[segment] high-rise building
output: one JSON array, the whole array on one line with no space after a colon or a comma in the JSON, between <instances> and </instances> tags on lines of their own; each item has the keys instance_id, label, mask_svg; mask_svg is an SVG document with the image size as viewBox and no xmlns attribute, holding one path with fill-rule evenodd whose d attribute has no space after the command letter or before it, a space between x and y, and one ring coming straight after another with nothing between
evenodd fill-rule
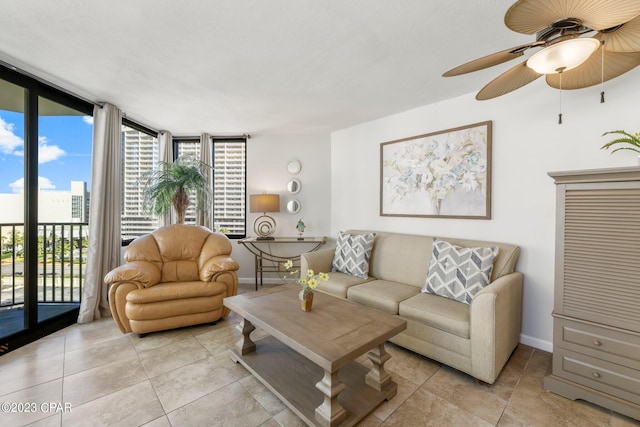
<instances>
[{"instance_id":1,"label":"high-rise building","mask_svg":"<svg viewBox=\"0 0 640 427\"><path fill-rule=\"evenodd\" d=\"M152 232L159 224L158 219L149 214L144 205L144 176L158 167L159 151L157 138L143 132L123 126L122 137L122 155L123 163L122 171L123 177L122 182L121 233L123 239L128 239Z\"/></svg>"},{"instance_id":2,"label":"high-rise building","mask_svg":"<svg viewBox=\"0 0 640 427\"><path fill-rule=\"evenodd\" d=\"M80 223L88 223L89 219L90 193L87 190L87 183L83 181L71 181L71 222Z\"/></svg>"},{"instance_id":3,"label":"high-rise building","mask_svg":"<svg viewBox=\"0 0 640 427\"><path fill-rule=\"evenodd\" d=\"M214 208L213 212L214 218L214 225L219 229L224 229L229 235L244 235L246 226L245 215L246 187L245 183L246 171L246 143L242 141L222 141L214 143L214 184Z\"/></svg>"},{"instance_id":4,"label":"high-rise building","mask_svg":"<svg viewBox=\"0 0 640 427\"><path fill-rule=\"evenodd\" d=\"M213 148L213 216L214 228L230 235L245 235L245 210L246 190L245 186L246 168L246 144L244 140L221 139L214 141ZM190 141L178 143L178 156L191 156L199 159L200 153L200 143ZM187 210L185 222L190 223L195 223L195 210L193 202Z\"/></svg>"}]
</instances>

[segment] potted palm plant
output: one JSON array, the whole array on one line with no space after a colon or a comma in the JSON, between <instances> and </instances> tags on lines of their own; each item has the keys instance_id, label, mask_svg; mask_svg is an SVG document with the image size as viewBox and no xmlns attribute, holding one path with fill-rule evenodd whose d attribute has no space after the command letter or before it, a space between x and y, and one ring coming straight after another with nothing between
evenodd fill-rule
<instances>
[{"instance_id":1,"label":"potted palm plant","mask_svg":"<svg viewBox=\"0 0 640 427\"><path fill-rule=\"evenodd\" d=\"M155 215L162 216L169 214L173 208L176 215L177 224L183 224L187 209L190 204L190 196L195 194L196 204L196 209L203 212L208 212L212 193L205 172L210 166L190 156L183 156L177 158L173 163L161 161L158 164L158 169L148 173L144 177L144 203L148 210Z\"/></svg>"}]
</instances>

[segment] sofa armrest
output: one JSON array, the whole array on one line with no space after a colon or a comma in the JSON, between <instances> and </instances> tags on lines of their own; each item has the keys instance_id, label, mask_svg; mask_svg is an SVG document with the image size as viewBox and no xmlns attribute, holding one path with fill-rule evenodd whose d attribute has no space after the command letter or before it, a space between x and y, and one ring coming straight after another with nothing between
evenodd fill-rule
<instances>
[{"instance_id":1,"label":"sofa armrest","mask_svg":"<svg viewBox=\"0 0 640 427\"><path fill-rule=\"evenodd\" d=\"M160 282L161 278L161 271L153 263L138 260L140 261L132 261L118 267L111 271L105 276L104 281L107 285L110 285L119 282L131 282L139 284L145 287L150 287Z\"/></svg>"},{"instance_id":2,"label":"sofa armrest","mask_svg":"<svg viewBox=\"0 0 640 427\"><path fill-rule=\"evenodd\" d=\"M225 255L211 257L201 265L199 272L200 280L205 281L211 281L216 274L217 273L229 271L235 271L239 269L239 264L234 260L230 256Z\"/></svg>"},{"instance_id":3,"label":"sofa armrest","mask_svg":"<svg viewBox=\"0 0 640 427\"><path fill-rule=\"evenodd\" d=\"M312 252L308 252L301 254L300 265L300 271L301 277L305 277L309 269L313 270L315 273L324 272L330 272L331 270L335 249L325 249Z\"/></svg>"},{"instance_id":4,"label":"sofa armrest","mask_svg":"<svg viewBox=\"0 0 640 427\"><path fill-rule=\"evenodd\" d=\"M520 340L522 312L523 276L519 271L500 277L476 294L471 304L470 311L471 363L474 374L477 378L492 384Z\"/></svg>"}]
</instances>

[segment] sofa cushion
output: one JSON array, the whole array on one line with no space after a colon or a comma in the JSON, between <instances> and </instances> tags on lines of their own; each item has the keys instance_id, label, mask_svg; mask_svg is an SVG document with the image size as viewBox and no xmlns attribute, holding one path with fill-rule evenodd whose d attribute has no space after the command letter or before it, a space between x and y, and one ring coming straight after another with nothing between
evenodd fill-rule
<instances>
[{"instance_id":1,"label":"sofa cushion","mask_svg":"<svg viewBox=\"0 0 640 427\"><path fill-rule=\"evenodd\" d=\"M375 279L371 277L367 279L363 279L359 277L339 272L328 273L328 281L319 281L317 288L319 290L341 298L347 298L347 291L350 287L361 284Z\"/></svg>"},{"instance_id":2,"label":"sofa cushion","mask_svg":"<svg viewBox=\"0 0 640 427\"><path fill-rule=\"evenodd\" d=\"M399 315L403 318L422 323L426 325L467 339L470 338L470 306L451 299L446 298L431 294L421 293L399 303Z\"/></svg>"},{"instance_id":3,"label":"sofa cushion","mask_svg":"<svg viewBox=\"0 0 640 427\"><path fill-rule=\"evenodd\" d=\"M432 251L433 237L427 236L392 233L375 231L375 237L371 255L369 271L370 275L378 279L407 284L415 286L420 290L424 285ZM370 230L346 230L351 234L366 234L374 232Z\"/></svg>"},{"instance_id":4,"label":"sofa cushion","mask_svg":"<svg viewBox=\"0 0 640 427\"><path fill-rule=\"evenodd\" d=\"M162 301L144 304L136 304L127 302L125 306L125 312L130 322L147 322L152 323L156 321L164 325L162 329L172 328L184 326L180 319L186 317L204 315L205 318L214 317L210 320L201 320L204 321L215 321L220 317L223 305L224 294L212 295L214 296L199 297L170 301Z\"/></svg>"},{"instance_id":5,"label":"sofa cushion","mask_svg":"<svg viewBox=\"0 0 640 427\"><path fill-rule=\"evenodd\" d=\"M152 303L162 301L173 301L181 299L185 299L201 297L208 297L226 293L226 284L219 282L211 282L194 281L190 282L174 282L160 283L152 287L130 291L126 296L127 303L142 304Z\"/></svg>"},{"instance_id":6,"label":"sofa cushion","mask_svg":"<svg viewBox=\"0 0 640 427\"><path fill-rule=\"evenodd\" d=\"M399 314L399 304L400 302L420 293L420 290L414 286L393 282L382 280L375 280L361 284L349 287L347 291L347 298L351 301L365 305L385 312L394 315Z\"/></svg>"},{"instance_id":7,"label":"sofa cushion","mask_svg":"<svg viewBox=\"0 0 640 427\"><path fill-rule=\"evenodd\" d=\"M465 248L457 246L445 241L436 239L433 246L433 251L425 286L422 288L422 292L430 293L459 301L467 304L471 302L476 293L489 284L495 260L499 250L497 247L474 248Z\"/></svg>"},{"instance_id":8,"label":"sofa cushion","mask_svg":"<svg viewBox=\"0 0 640 427\"><path fill-rule=\"evenodd\" d=\"M362 235L354 235L344 232L340 232L337 239L336 247L332 265L332 271L348 274L365 279L368 279L369 261L373 244L375 233L371 233Z\"/></svg>"}]
</instances>

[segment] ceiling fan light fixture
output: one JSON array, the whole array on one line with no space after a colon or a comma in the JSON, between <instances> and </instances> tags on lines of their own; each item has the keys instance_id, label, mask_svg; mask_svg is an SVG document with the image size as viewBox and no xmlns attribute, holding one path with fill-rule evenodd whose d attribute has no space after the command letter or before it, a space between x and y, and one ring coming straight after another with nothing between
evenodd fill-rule
<instances>
[{"instance_id":1,"label":"ceiling fan light fixture","mask_svg":"<svg viewBox=\"0 0 640 427\"><path fill-rule=\"evenodd\" d=\"M540 74L552 74L567 71L577 67L588 59L592 53L596 51L600 45L600 41L593 38L575 38L553 44L543 49L532 56L527 61L526 65L535 71Z\"/></svg>"}]
</instances>

